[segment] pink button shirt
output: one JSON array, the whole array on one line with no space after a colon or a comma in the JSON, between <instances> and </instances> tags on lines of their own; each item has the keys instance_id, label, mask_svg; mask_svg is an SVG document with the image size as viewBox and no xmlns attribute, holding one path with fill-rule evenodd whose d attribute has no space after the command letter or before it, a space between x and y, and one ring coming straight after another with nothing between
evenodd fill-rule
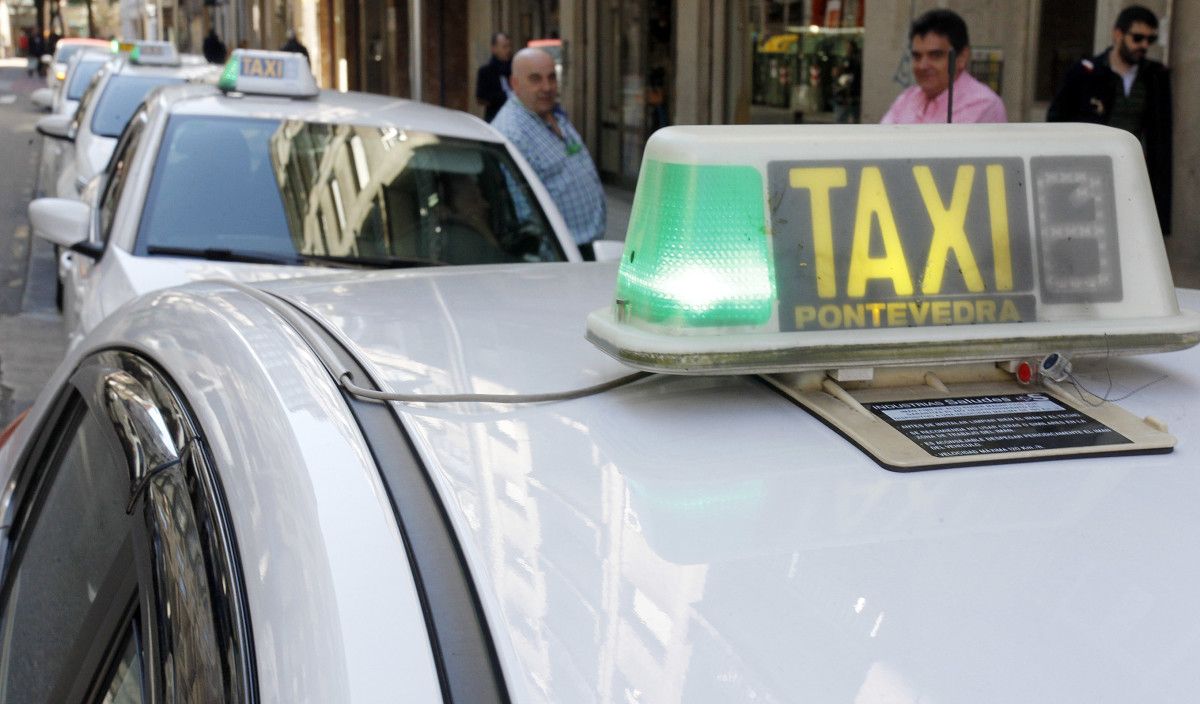
<instances>
[{"instance_id":1,"label":"pink button shirt","mask_svg":"<svg viewBox=\"0 0 1200 704\"><path fill-rule=\"evenodd\" d=\"M963 71L954 82L953 122L970 123L1000 123L1007 122L1005 106L999 96L988 87ZM880 122L884 124L909 124L946 123L948 91L943 91L931 101L927 99L919 86L914 84L899 95Z\"/></svg>"}]
</instances>

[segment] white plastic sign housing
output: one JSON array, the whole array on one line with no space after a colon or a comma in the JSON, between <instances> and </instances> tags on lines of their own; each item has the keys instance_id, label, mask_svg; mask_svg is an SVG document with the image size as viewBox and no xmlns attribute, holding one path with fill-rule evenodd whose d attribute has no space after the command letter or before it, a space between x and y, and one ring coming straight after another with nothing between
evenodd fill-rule
<instances>
[{"instance_id":1,"label":"white plastic sign housing","mask_svg":"<svg viewBox=\"0 0 1200 704\"><path fill-rule=\"evenodd\" d=\"M1140 145L1125 131L1093 125L1012 124L1002 125L676 127L657 131L647 145L612 306L588 316L588 337L603 350L636 368L679 373L736 373L999 360L1059 353L1075 356L1142 353L1186 348L1200 342L1200 315L1179 311Z\"/></svg>"}]
</instances>

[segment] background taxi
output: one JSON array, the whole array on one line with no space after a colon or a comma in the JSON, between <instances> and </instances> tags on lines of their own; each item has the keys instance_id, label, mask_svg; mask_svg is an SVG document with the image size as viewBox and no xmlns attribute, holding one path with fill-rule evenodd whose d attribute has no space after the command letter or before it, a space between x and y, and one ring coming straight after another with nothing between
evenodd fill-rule
<instances>
[{"instance_id":1,"label":"background taxi","mask_svg":"<svg viewBox=\"0 0 1200 704\"><path fill-rule=\"evenodd\" d=\"M114 57L107 48L89 47L75 53L68 61L64 80L44 99L51 115L48 121L53 131L65 130L62 134L68 134L81 98L97 73ZM74 158L73 146L69 140L60 138L44 138L42 142L42 149L38 165L38 177L35 191L38 196L53 195L57 190L58 176L62 173L66 160Z\"/></svg>"},{"instance_id":2,"label":"background taxi","mask_svg":"<svg viewBox=\"0 0 1200 704\"><path fill-rule=\"evenodd\" d=\"M93 51L110 51L110 42L104 40L87 38L63 38L57 42L55 50L46 79L46 87L35 90L31 95L31 99L35 104L44 109L50 108L55 96L61 91L61 87L68 77L68 70L71 59L77 54L84 50Z\"/></svg>"},{"instance_id":3,"label":"background taxi","mask_svg":"<svg viewBox=\"0 0 1200 704\"><path fill-rule=\"evenodd\" d=\"M159 90L136 111L121 137L105 177L88 194L91 204L63 199L38 199L29 206L34 233L70 250L61 260L65 324L72 344L125 301L147 291L202 278L225 277L249 280L297 276L318 267L374 268L579 260L578 252L539 181L501 135L465 113L378 96L317 90L302 56L270 52L246 52L246 58L282 62L279 78L231 77L226 87L198 84ZM239 67L244 54L236 53L229 66Z\"/></svg>"},{"instance_id":4,"label":"background taxi","mask_svg":"<svg viewBox=\"0 0 1200 704\"><path fill-rule=\"evenodd\" d=\"M98 71L80 99L79 107L72 116L53 115L40 119L36 127L42 135L67 143L61 169L45 192L60 197L77 199L86 184L107 165L118 138L143 99L154 88L202 78L214 71L214 67L183 61L171 42L143 41L129 46Z\"/></svg>"}]
</instances>

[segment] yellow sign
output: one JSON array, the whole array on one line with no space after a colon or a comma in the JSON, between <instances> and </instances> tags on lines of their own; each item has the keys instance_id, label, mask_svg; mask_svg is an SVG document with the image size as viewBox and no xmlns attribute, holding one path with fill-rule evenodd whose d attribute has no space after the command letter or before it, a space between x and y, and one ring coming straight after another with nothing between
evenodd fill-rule
<instances>
[{"instance_id":1,"label":"yellow sign","mask_svg":"<svg viewBox=\"0 0 1200 704\"><path fill-rule=\"evenodd\" d=\"M772 227L782 330L861 328L1016 322L1035 319L1023 164L1018 158L988 160L904 159L817 164L771 161Z\"/></svg>"},{"instance_id":2,"label":"yellow sign","mask_svg":"<svg viewBox=\"0 0 1200 704\"><path fill-rule=\"evenodd\" d=\"M254 56L242 57L240 73L242 76L259 78L284 79L284 61L280 59L265 58Z\"/></svg>"}]
</instances>

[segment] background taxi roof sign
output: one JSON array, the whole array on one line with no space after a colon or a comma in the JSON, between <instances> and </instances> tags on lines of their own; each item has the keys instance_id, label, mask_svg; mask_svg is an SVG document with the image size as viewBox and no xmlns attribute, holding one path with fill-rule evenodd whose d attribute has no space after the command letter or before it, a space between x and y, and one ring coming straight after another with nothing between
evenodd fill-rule
<instances>
[{"instance_id":1,"label":"background taxi roof sign","mask_svg":"<svg viewBox=\"0 0 1200 704\"><path fill-rule=\"evenodd\" d=\"M233 52L218 81L218 87L223 90L250 94L273 95L297 97L314 97L319 91L307 60L301 53L237 49Z\"/></svg>"},{"instance_id":2,"label":"background taxi roof sign","mask_svg":"<svg viewBox=\"0 0 1200 704\"><path fill-rule=\"evenodd\" d=\"M180 57L174 43L169 41L141 40L127 45L123 43L119 45L122 51L128 53L130 61L135 64L147 65L175 66L180 65Z\"/></svg>"},{"instance_id":3,"label":"background taxi roof sign","mask_svg":"<svg viewBox=\"0 0 1200 704\"><path fill-rule=\"evenodd\" d=\"M1059 352L1075 355L1132 354L1185 348L1200 342L1200 315L1178 309L1140 145L1125 131L1093 125L1015 124L1003 125L673 127L657 131L647 144L612 306L588 316L588 336L598 347L636 368L679 373L754 372L997 360Z\"/></svg>"}]
</instances>

